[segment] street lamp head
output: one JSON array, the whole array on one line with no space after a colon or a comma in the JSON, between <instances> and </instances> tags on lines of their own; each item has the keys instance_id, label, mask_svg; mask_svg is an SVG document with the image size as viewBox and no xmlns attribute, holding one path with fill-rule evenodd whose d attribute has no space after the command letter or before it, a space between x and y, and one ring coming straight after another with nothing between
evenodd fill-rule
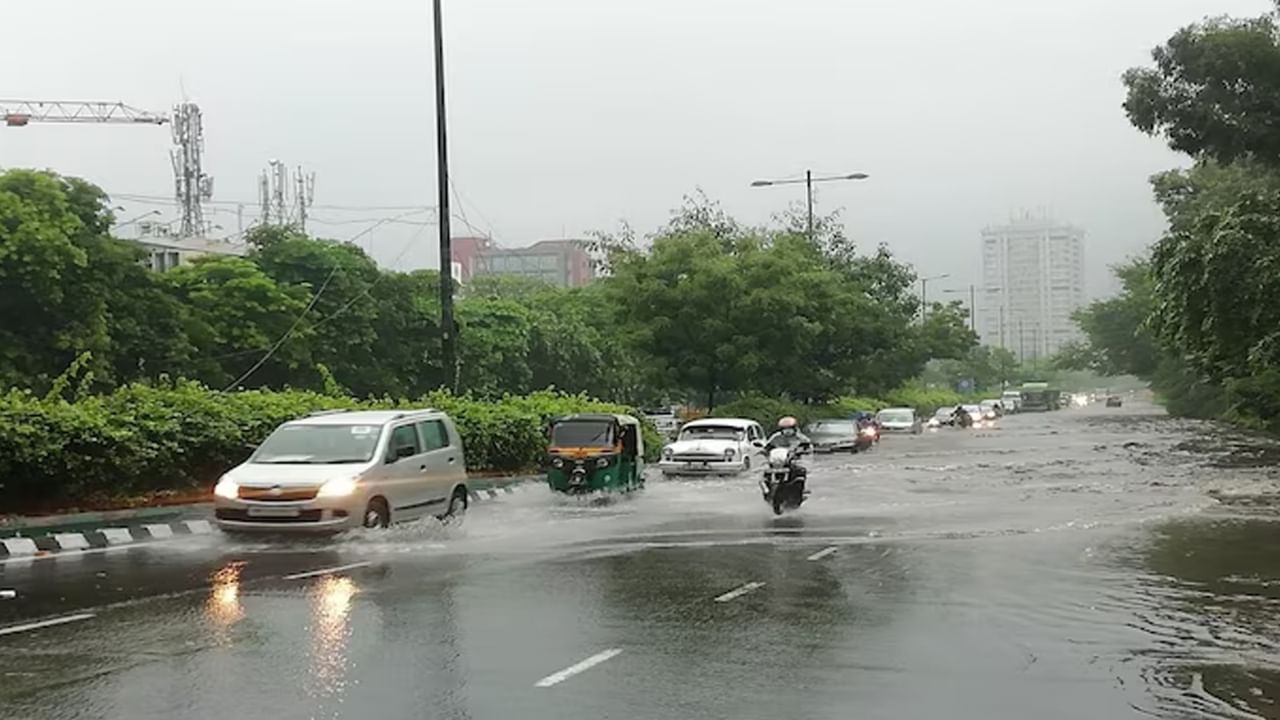
<instances>
[{"instance_id":1,"label":"street lamp head","mask_svg":"<svg viewBox=\"0 0 1280 720\"><path fill-rule=\"evenodd\" d=\"M867 173L858 172L848 175L846 179L853 180L864 180L870 177Z\"/></svg>"},{"instance_id":2,"label":"street lamp head","mask_svg":"<svg viewBox=\"0 0 1280 720\"><path fill-rule=\"evenodd\" d=\"M750 187L764 187L774 185L773 181L765 180L756 180L751 183Z\"/></svg>"}]
</instances>

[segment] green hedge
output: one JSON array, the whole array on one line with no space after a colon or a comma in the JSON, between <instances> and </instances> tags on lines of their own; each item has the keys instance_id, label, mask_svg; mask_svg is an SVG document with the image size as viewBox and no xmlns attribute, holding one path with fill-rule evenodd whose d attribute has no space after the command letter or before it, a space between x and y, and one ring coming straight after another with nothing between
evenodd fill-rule
<instances>
[{"instance_id":1,"label":"green hedge","mask_svg":"<svg viewBox=\"0 0 1280 720\"><path fill-rule=\"evenodd\" d=\"M837 417L849 417L854 411L865 410L874 412L889 407L911 407L924 416L932 415L936 408L978 402L977 396L968 396L948 390L908 386L890 392L883 398L853 396L840 398L830 403L808 405L783 399L759 396L743 397L715 408L714 415L721 417L742 417L752 419L771 429L780 417L792 415L803 425L820 418Z\"/></svg>"},{"instance_id":2,"label":"green hedge","mask_svg":"<svg viewBox=\"0 0 1280 720\"><path fill-rule=\"evenodd\" d=\"M318 410L339 408L362 409L433 407L446 411L456 420L466 448L469 469L476 471L518 471L537 466L546 452L546 421L555 416L584 411L629 412L627 408L579 396L545 392L505 397L493 403L439 392L414 401L375 400L361 401L303 391L215 392L195 383L181 382L167 388L130 384L108 395L80 397L73 402L14 390L0 396L0 512L22 510L49 504L128 497L164 490L189 490L210 486L222 472L238 463L279 424ZM646 423L644 436L651 460L660 449L661 441L655 429Z\"/></svg>"}]
</instances>

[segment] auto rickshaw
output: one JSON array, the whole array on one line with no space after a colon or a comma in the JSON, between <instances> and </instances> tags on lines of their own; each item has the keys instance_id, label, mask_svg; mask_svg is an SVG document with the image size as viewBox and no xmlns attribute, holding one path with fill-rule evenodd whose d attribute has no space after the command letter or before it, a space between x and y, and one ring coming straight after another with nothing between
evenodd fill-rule
<instances>
[{"instance_id":1,"label":"auto rickshaw","mask_svg":"<svg viewBox=\"0 0 1280 720\"><path fill-rule=\"evenodd\" d=\"M570 494L586 494L596 492L626 492L643 487L643 442L640 423L636 418L628 415L598 414L576 414L556 419L550 424L547 480L552 491Z\"/></svg>"}]
</instances>

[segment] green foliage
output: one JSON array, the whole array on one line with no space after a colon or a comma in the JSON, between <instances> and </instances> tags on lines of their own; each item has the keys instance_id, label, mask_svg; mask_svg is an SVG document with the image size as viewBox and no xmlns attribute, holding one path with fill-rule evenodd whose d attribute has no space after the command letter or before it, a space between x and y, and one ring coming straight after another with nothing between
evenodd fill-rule
<instances>
[{"instance_id":1,"label":"green foliage","mask_svg":"<svg viewBox=\"0 0 1280 720\"><path fill-rule=\"evenodd\" d=\"M130 383L104 395L83 395L69 402L62 393L41 397L19 389L0 396L0 476L6 481L0 488L0 507L33 508L68 500L116 499L155 491L207 489L223 471L246 459L252 445L261 442L278 424L322 409L349 408L433 407L451 413L459 426L471 471L519 471L537 467L545 453L547 423L551 418L576 412L630 412L622 406L594 401L585 396L543 392L488 401L436 392L414 401L356 400L306 391L265 391L219 392L186 380L166 387ZM662 444L654 428L647 423L644 432L649 459L654 459ZM63 388L72 385L81 369L68 371Z\"/></svg>"},{"instance_id":2,"label":"green foliage","mask_svg":"<svg viewBox=\"0 0 1280 720\"><path fill-rule=\"evenodd\" d=\"M1226 162L1252 156L1271 162L1280 161L1280 127L1274 121L1280 110L1280 34L1274 14L1253 18L1216 18L1180 29L1163 45L1153 50L1154 67L1132 68L1123 75L1128 92L1124 107L1132 124L1149 135L1164 135L1173 149L1192 155L1210 157Z\"/></svg>"}]
</instances>

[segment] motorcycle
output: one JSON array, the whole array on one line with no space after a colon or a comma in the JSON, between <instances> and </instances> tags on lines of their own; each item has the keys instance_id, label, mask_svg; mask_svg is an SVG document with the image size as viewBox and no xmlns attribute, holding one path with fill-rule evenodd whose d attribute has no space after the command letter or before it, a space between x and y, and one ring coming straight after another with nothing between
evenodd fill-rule
<instances>
[{"instance_id":1,"label":"motorcycle","mask_svg":"<svg viewBox=\"0 0 1280 720\"><path fill-rule=\"evenodd\" d=\"M771 506L775 515L780 515L785 511L799 508L809 494L805 487L805 474L798 464L798 458L805 450L801 447L793 448L775 448L770 450L760 487L765 501Z\"/></svg>"}]
</instances>

